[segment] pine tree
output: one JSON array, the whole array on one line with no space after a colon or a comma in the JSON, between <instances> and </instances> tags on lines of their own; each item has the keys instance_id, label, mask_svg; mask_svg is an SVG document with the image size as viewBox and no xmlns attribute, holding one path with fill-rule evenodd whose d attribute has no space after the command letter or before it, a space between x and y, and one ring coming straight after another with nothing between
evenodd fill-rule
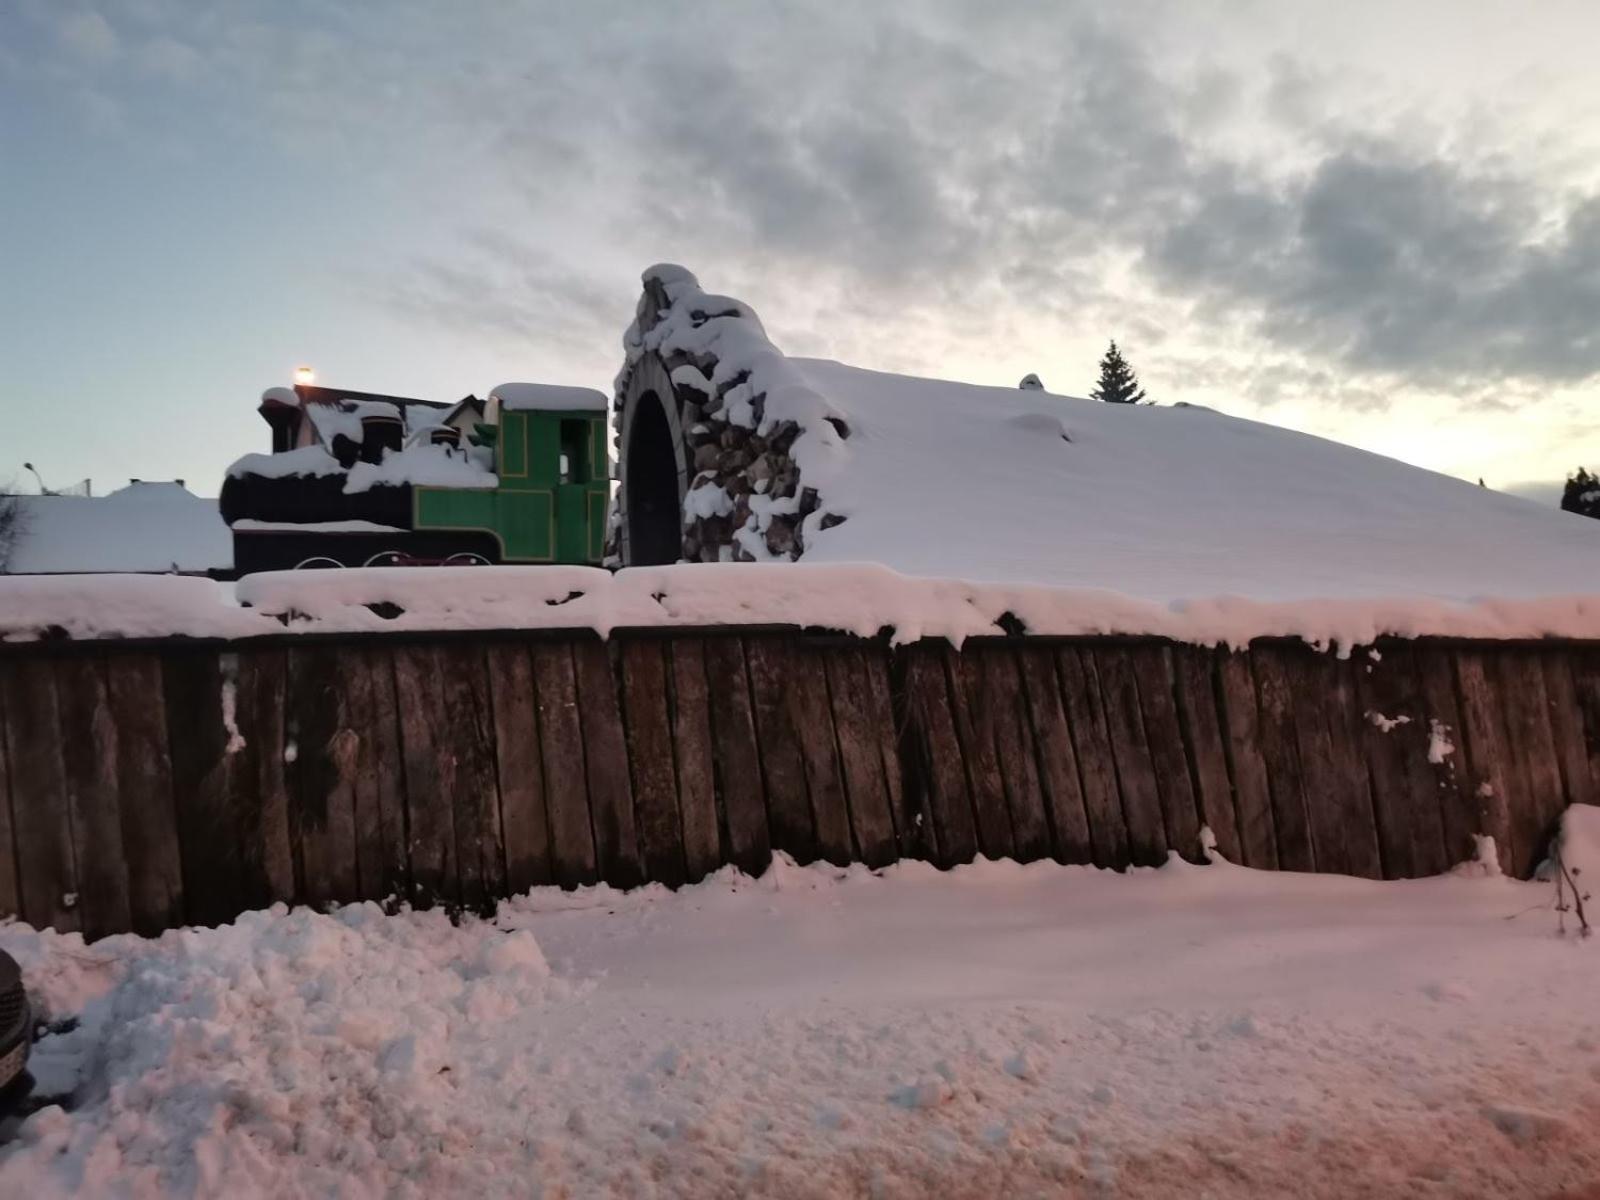
<instances>
[{"instance_id":1,"label":"pine tree","mask_svg":"<svg viewBox=\"0 0 1600 1200\"><path fill-rule=\"evenodd\" d=\"M1146 393L1139 383L1136 373L1123 357L1113 339L1100 363L1100 376L1095 388L1090 394L1093 399L1109 403L1130 404L1146 403Z\"/></svg>"},{"instance_id":2,"label":"pine tree","mask_svg":"<svg viewBox=\"0 0 1600 1200\"><path fill-rule=\"evenodd\" d=\"M1600 519L1600 477L1580 466L1574 475L1568 477L1560 506L1562 510Z\"/></svg>"}]
</instances>

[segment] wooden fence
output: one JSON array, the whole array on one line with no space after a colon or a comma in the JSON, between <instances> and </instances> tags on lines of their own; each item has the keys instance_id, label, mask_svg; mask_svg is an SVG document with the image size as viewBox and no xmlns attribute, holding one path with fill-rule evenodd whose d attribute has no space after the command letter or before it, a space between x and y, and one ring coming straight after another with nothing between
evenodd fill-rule
<instances>
[{"instance_id":1,"label":"wooden fence","mask_svg":"<svg viewBox=\"0 0 1600 1200\"><path fill-rule=\"evenodd\" d=\"M1506 870L1529 874L1567 802L1594 802L1600 787L1600 645L1388 641L1343 661L1291 641L1261 641L1242 653L1131 639L997 639L907 646L787 631L621 631L608 642L572 633L294 638L233 644L69 642L0 645L0 911L87 936L221 922L274 901L317 903L390 897L479 908L536 884L693 882L726 862L758 873L779 848L801 859L881 865L909 856L952 865L982 855L1116 866L1160 864L1170 848L1198 861L1203 824L1224 856L1248 866L1391 877L1436 874L1474 854L1473 834L1493 834Z\"/></svg>"}]
</instances>

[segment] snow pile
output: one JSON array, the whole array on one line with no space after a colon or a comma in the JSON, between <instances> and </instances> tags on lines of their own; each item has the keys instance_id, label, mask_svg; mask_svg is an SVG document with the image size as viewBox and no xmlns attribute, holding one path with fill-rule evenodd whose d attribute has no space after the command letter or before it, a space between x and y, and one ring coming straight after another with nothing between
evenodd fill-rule
<instances>
[{"instance_id":1,"label":"snow pile","mask_svg":"<svg viewBox=\"0 0 1600 1200\"><path fill-rule=\"evenodd\" d=\"M608 634L628 627L778 625L835 630L870 638L887 629L896 645L932 636L959 646L967 637L994 636L1018 626L1039 635L1143 634L1200 644L1245 645L1258 636L1298 637L1341 654L1384 635L1480 638L1600 638L1600 596L1456 603L1427 597L1261 603L1237 597L1168 606L1104 590L995 585L909 577L880 566L723 563L628 569L614 573L590 567L528 566L273 572L248 576L231 586L191 579L0 578L0 639L27 640L54 629L76 638L182 636L239 638L293 632L419 631L477 629L573 629ZM1441 757L1453 749L1440 734L1433 741Z\"/></svg>"},{"instance_id":2,"label":"snow pile","mask_svg":"<svg viewBox=\"0 0 1600 1200\"><path fill-rule=\"evenodd\" d=\"M538 891L503 905L495 922L353 907L329 916L272 910L221 928L97 942L3 925L0 937L53 1017L82 1013L79 1029L41 1041L35 1067L74 1107L35 1113L0 1151L0 1192L10 1195L674 1196L885 1197L1109 1193L1145 1196L1554 1195L1600 1177L1600 1130L1591 1117L1600 1051L1585 1000L1600 982L1591 946L1556 936L1552 887L1478 875L1392 883L1181 865L1123 875L1046 864L979 863L944 874L911 862L879 874L779 862L758 882L728 871L683 892Z\"/></svg>"},{"instance_id":3,"label":"snow pile","mask_svg":"<svg viewBox=\"0 0 1600 1200\"><path fill-rule=\"evenodd\" d=\"M849 423L848 448L823 475L802 463L802 478L845 523L807 532L805 562L879 562L910 575L1104 589L1165 605L1240 596L1254 602L1422 597L1459 602L1600 594L1600 524L1337 443L1197 407L1112 405L1044 393L888 375L818 360L784 359L784 368Z\"/></svg>"},{"instance_id":4,"label":"snow pile","mask_svg":"<svg viewBox=\"0 0 1600 1200\"><path fill-rule=\"evenodd\" d=\"M98 572L200 572L229 569L232 562L232 541L214 500L195 496L175 482L136 482L101 497L59 496L19 496L24 524L8 569L15 574L56 574Z\"/></svg>"},{"instance_id":5,"label":"snow pile","mask_svg":"<svg viewBox=\"0 0 1600 1200\"><path fill-rule=\"evenodd\" d=\"M512 382L499 385L489 393L489 404L508 410L526 410L604 412L609 408L609 401L604 394L594 389L570 386Z\"/></svg>"},{"instance_id":6,"label":"snow pile","mask_svg":"<svg viewBox=\"0 0 1600 1200\"><path fill-rule=\"evenodd\" d=\"M416 442L400 450L385 450L380 463L355 462L347 471L323 446L308 446L277 454L248 454L235 461L227 470L230 477L254 476L271 479L346 475L343 491L348 494L359 493L379 485L420 485L466 488L492 488L498 485L497 476L471 456L447 446Z\"/></svg>"}]
</instances>

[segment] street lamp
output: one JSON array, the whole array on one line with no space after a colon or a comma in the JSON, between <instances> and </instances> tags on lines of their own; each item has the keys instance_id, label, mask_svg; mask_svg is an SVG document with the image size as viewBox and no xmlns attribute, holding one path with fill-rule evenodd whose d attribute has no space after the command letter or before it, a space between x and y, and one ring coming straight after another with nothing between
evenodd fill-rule
<instances>
[{"instance_id":1,"label":"street lamp","mask_svg":"<svg viewBox=\"0 0 1600 1200\"><path fill-rule=\"evenodd\" d=\"M34 474L41 495L48 495L49 493L38 471L30 461L23 464L24 469Z\"/></svg>"},{"instance_id":2,"label":"street lamp","mask_svg":"<svg viewBox=\"0 0 1600 1200\"><path fill-rule=\"evenodd\" d=\"M311 386L315 379L315 371L309 366L303 365L296 368L293 375L295 386Z\"/></svg>"}]
</instances>

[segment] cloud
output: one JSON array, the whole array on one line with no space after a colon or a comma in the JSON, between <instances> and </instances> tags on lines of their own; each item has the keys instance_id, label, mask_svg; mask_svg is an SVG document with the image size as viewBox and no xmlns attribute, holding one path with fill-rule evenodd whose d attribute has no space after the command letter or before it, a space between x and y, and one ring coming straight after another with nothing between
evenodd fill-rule
<instances>
[{"instance_id":1,"label":"cloud","mask_svg":"<svg viewBox=\"0 0 1600 1200\"><path fill-rule=\"evenodd\" d=\"M92 10L81 10L64 17L59 27L59 36L69 51L87 61L97 63L109 62L120 54L122 46L118 34L102 15Z\"/></svg>"}]
</instances>

